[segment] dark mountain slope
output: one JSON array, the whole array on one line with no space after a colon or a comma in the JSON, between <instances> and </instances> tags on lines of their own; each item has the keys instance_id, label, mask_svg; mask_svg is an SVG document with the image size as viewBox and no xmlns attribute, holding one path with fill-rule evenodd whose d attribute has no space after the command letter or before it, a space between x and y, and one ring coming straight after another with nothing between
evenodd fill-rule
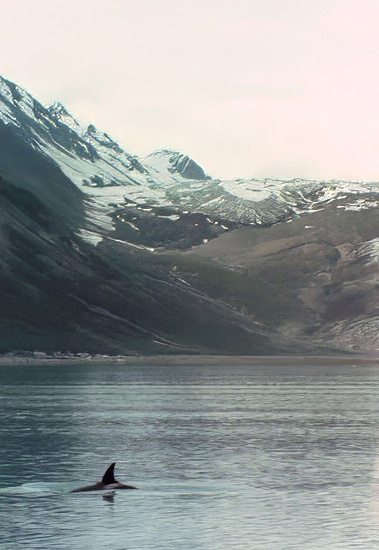
<instances>
[{"instance_id":1,"label":"dark mountain slope","mask_svg":"<svg viewBox=\"0 0 379 550\"><path fill-rule=\"evenodd\" d=\"M97 247L83 241L63 217L47 206L49 198L42 202L32 193L1 178L0 183L0 207L1 215L0 238L0 351L27 350L62 351L119 354L137 353L188 352L263 353L272 348L267 335L253 327L250 319L236 313L224 304L213 301L171 278L168 272L157 264L153 255L148 252L127 248L122 244L107 240ZM49 183L34 180L40 194ZM80 211L80 202L75 208Z\"/></svg>"},{"instance_id":2,"label":"dark mountain slope","mask_svg":"<svg viewBox=\"0 0 379 550\"><path fill-rule=\"evenodd\" d=\"M23 129L4 124L0 119L0 175L3 180L11 181L13 186L18 187L36 196L45 206L52 209L57 216L77 225L82 225L84 220L84 213L83 204L84 195L62 172L56 163L48 156L34 147L25 136Z\"/></svg>"}]
</instances>

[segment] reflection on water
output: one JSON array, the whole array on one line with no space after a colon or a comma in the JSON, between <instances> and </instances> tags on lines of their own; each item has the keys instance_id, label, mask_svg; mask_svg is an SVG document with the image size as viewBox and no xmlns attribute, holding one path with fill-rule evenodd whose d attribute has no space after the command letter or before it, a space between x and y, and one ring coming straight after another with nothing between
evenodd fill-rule
<instances>
[{"instance_id":1,"label":"reflection on water","mask_svg":"<svg viewBox=\"0 0 379 550\"><path fill-rule=\"evenodd\" d=\"M182 550L267 549L316 549L379 548L379 372L374 367L200 367L104 366L0 367L0 417L1 435L0 458L0 506L1 548L56 549L86 549L101 548L137 550L148 549ZM70 494L72 487L98 481L109 464L117 461L116 476L119 480L139 487L139 491L121 491L105 495L96 493Z\"/></svg>"}]
</instances>

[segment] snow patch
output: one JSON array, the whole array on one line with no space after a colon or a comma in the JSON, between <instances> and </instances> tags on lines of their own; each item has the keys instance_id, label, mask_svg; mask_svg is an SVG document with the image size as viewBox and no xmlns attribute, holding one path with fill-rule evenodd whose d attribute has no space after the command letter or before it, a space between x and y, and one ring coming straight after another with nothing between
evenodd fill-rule
<instances>
[{"instance_id":1,"label":"snow patch","mask_svg":"<svg viewBox=\"0 0 379 550\"><path fill-rule=\"evenodd\" d=\"M375 263L379 263L379 237L363 243L359 246L358 251L358 256L360 257L367 256L371 259L369 260L368 265Z\"/></svg>"}]
</instances>

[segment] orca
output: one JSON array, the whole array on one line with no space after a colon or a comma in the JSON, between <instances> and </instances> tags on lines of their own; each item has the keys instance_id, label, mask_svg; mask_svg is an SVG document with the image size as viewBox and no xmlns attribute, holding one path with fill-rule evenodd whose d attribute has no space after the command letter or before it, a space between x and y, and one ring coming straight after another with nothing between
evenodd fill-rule
<instances>
[{"instance_id":1,"label":"orca","mask_svg":"<svg viewBox=\"0 0 379 550\"><path fill-rule=\"evenodd\" d=\"M114 475L114 471L115 463L112 463L107 469L103 476L101 481L96 483L95 484L77 488L70 491L71 493L102 490L127 489L136 489L136 487L124 484L115 480Z\"/></svg>"}]
</instances>

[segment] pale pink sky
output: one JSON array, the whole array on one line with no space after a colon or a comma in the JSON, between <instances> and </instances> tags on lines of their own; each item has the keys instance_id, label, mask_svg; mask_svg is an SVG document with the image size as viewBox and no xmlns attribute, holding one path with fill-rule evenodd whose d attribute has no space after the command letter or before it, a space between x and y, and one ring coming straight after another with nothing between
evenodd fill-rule
<instances>
[{"instance_id":1,"label":"pale pink sky","mask_svg":"<svg viewBox=\"0 0 379 550\"><path fill-rule=\"evenodd\" d=\"M45 104L59 100L84 123L91 122L108 133L132 154L143 155L161 147L171 147L190 154L213 177L293 177L379 180L379 31L379 0L0 0L0 74L24 87Z\"/></svg>"}]
</instances>

